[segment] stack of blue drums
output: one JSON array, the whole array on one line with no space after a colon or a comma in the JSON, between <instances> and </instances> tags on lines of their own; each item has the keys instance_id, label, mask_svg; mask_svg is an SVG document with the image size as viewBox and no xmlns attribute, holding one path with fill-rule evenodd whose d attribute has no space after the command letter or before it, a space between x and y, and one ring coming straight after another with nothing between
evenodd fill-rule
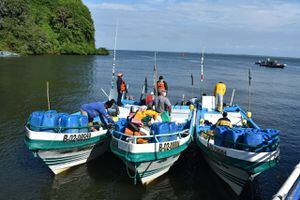
<instances>
[{"instance_id":1,"label":"stack of blue drums","mask_svg":"<svg viewBox=\"0 0 300 200\"><path fill-rule=\"evenodd\" d=\"M88 132L88 117L83 115L78 114L70 115L66 113L59 113L55 110L49 110L47 111L36 111L31 114L29 120L29 128L34 131L50 132L54 132L73 133Z\"/></svg>"}]
</instances>

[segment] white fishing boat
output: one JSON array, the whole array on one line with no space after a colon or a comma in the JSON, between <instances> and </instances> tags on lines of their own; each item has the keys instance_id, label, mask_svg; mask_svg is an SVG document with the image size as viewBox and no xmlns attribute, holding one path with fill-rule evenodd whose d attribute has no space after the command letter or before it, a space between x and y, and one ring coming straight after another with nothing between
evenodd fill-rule
<instances>
[{"instance_id":1,"label":"white fishing boat","mask_svg":"<svg viewBox=\"0 0 300 200\"><path fill-rule=\"evenodd\" d=\"M152 129L149 135L142 135L138 136L125 134L124 130L127 125L127 121L125 119L118 122L119 130L115 130L112 132L111 147L111 151L123 160L127 169L128 174L132 178L140 180L142 184L148 184L155 179L169 171L170 167L177 161L183 151L187 148L190 143L194 128L196 114L196 110L190 110L188 106L173 106L171 114L171 122L166 124L162 123L152 123ZM158 130L163 126L166 127L171 127L165 132L160 134Z\"/></svg>"},{"instance_id":2,"label":"white fishing boat","mask_svg":"<svg viewBox=\"0 0 300 200\"><path fill-rule=\"evenodd\" d=\"M42 159L47 166L56 174L60 173L70 168L87 162L99 156L103 153L108 150L109 145L109 137L107 133L107 129L101 126L98 126L96 131L92 131L88 124L87 117L77 113L70 115L63 113L58 114L55 110L45 111L37 111L32 113L26 126L25 125L26 132L25 139L25 143L29 149L29 150ZM95 119L96 123L99 119Z\"/></svg>"},{"instance_id":3,"label":"white fishing boat","mask_svg":"<svg viewBox=\"0 0 300 200\"><path fill-rule=\"evenodd\" d=\"M20 55L16 53L7 51L0 51L0 57L19 57Z\"/></svg>"},{"instance_id":4,"label":"white fishing boat","mask_svg":"<svg viewBox=\"0 0 300 200\"><path fill-rule=\"evenodd\" d=\"M238 105L228 106L224 107L224 111L228 112L228 118L231 122L233 127L229 128L225 126L215 126L218 120L222 117L222 113L215 110L215 96L202 96L202 103L198 107L196 124L195 139L198 147L199 147L208 163L216 174L228 184L237 195L241 194L244 187L247 182L252 180L262 172L271 168L277 164L280 152L279 147L279 131L272 129L262 129L252 120L251 116L241 109Z\"/></svg>"}]
</instances>

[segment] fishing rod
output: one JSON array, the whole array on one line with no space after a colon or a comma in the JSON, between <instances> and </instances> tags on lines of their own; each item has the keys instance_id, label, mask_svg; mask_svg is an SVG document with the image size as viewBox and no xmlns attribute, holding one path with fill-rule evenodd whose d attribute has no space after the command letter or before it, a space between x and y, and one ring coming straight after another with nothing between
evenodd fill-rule
<instances>
[{"instance_id":1,"label":"fishing rod","mask_svg":"<svg viewBox=\"0 0 300 200\"><path fill-rule=\"evenodd\" d=\"M202 52L200 64L201 71L200 74L200 99L202 96L202 91L203 93L202 88L203 83L202 83L204 80L204 50L203 48Z\"/></svg>"},{"instance_id":2,"label":"fishing rod","mask_svg":"<svg viewBox=\"0 0 300 200\"><path fill-rule=\"evenodd\" d=\"M251 81L252 77L251 76L251 71L249 67L248 72L248 81L249 79L248 86L248 112L250 112L251 98L250 100L251 94Z\"/></svg>"},{"instance_id":3,"label":"fishing rod","mask_svg":"<svg viewBox=\"0 0 300 200\"><path fill-rule=\"evenodd\" d=\"M115 78L115 74L116 60L116 51L117 41L118 29L118 25L119 23L117 19L115 33L114 43L113 56L112 71L112 75L111 88L109 96L109 100L117 98L116 97L116 88L115 84L116 84Z\"/></svg>"},{"instance_id":4,"label":"fishing rod","mask_svg":"<svg viewBox=\"0 0 300 200\"><path fill-rule=\"evenodd\" d=\"M156 96L158 96L157 85L157 65L156 54L156 50L154 53L154 61L153 76L153 80L154 94Z\"/></svg>"}]
</instances>

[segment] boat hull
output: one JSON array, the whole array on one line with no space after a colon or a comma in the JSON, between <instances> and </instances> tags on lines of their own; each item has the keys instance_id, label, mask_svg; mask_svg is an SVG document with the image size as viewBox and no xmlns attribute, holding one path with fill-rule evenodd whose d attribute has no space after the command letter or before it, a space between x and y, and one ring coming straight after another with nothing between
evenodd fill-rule
<instances>
[{"instance_id":1,"label":"boat hull","mask_svg":"<svg viewBox=\"0 0 300 200\"><path fill-rule=\"evenodd\" d=\"M208 156L204 155L205 158L207 162L211 168L221 179L227 183L234 192L238 195L242 192L243 189L246 184L250 179L251 175L247 173L247 172L235 167L225 164L226 163L216 161L209 158Z\"/></svg>"},{"instance_id":2,"label":"boat hull","mask_svg":"<svg viewBox=\"0 0 300 200\"><path fill-rule=\"evenodd\" d=\"M131 176L133 176L141 181L141 183L146 185L155 179L169 171L170 167L177 161L181 154L188 146L191 140L191 136L189 133L186 137L179 140L167 142L160 143L138 144L134 144L123 141L112 136L111 145L111 151L115 154L122 159L125 164L126 168L132 172ZM164 146L172 147L173 146L177 148L163 149Z\"/></svg>"},{"instance_id":3,"label":"boat hull","mask_svg":"<svg viewBox=\"0 0 300 200\"><path fill-rule=\"evenodd\" d=\"M278 159L279 153L279 149L273 152L263 153L244 152L217 146L209 143L204 139L198 136L196 140L197 144L200 148L207 162L215 173L230 186L233 191L238 195L240 195L247 182L253 180L255 176L259 175L262 172L276 165Z\"/></svg>"},{"instance_id":4,"label":"boat hull","mask_svg":"<svg viewBox=\"0 0 300 200\"><path fill-rule=\"evenodd\" d=\"M170 168L178 159L180 155L180 154L166 158L153 161L140 163L136 163L128 162L125 160L123 160L125 164L134 174L137 173L138 177L142 183L142 184L146 185L148 184L157 178L168 172Z\"/></svg>"},{"instance_id":5,"label":"boat hull","mask_svg":"<svg viewBox=\"0 0 300 200\"><path fill-rule=\"evenodd\" d=\"M44 163L49 167L54 174L58 174L70 168L87 162L100 156L109 149L109 140L110 138L106 130L100 130L95 132L81 133L62 133L40 132L31 131L26 127L27 133L26 131L25 143L30 150L36 155L41 158Z\"/></svg>"},{"instance_id":6,"label":"boat hull","mask_svg":"<svg viewBox=\"0 0 300 200\"><path fill-rule=\"evenodd\" d=\"M72 167L83 164L96 158L100 156L107 151L109 147L109 144L108 140L105 140L90 146L82 148L76 148L61 150L41 150L37 151L37 154L43 161L51 170L54 174L58 174L62 172L67 170Z\"/></svg>"}]
</instances>

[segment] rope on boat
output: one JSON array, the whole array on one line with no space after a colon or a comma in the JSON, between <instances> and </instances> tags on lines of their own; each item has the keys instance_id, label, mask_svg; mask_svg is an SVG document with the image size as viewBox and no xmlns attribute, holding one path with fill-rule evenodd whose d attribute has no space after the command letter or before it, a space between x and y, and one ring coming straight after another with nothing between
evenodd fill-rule
<instances>
[{"instance_id":1,"label":"rope on boat","mask_svg":"<svg viewBox=\"0 0 300 200\"><path fill-rule=\"evenodd\" d=\"M136 181L137 177L136 162L134 165L134 175L131 175L129 169L129 167L127 161L125 161L126 169L126 171L129 177L130 178L134 179L134 183L136 186L137 179ZM127 150L125 154L125 160L127 160L129 151L129 144L127 147Z\"/></svg>"}]
</instances>

